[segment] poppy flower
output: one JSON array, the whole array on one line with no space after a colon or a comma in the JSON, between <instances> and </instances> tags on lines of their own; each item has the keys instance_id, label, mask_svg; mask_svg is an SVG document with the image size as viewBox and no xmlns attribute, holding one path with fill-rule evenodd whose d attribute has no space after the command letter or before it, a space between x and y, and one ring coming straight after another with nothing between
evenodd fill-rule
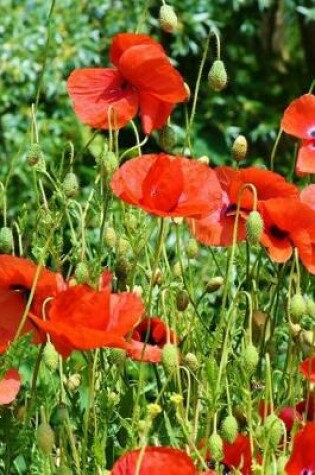
<instances>
[{"instance_id":1,"label":"poppy flower","mask_svg":"<svg viewBox=\"0 0 315 475\"><path fill-rule=\"evenodd\" d=\"M230 443L226 441L223 441L223 450L224 456L222 462L226 469L236 469L243 475L252 475L252 468L251 470L252 463L252 456L249 437L246 435L239 433L233 443ZM211 463L211 454L212 453L208 452L206 457L207 461ZM204 445L204 442L201 442L200 446Z\"/></svg>"},{"instance_id":2,"label":"poppy flower","mask_svg":"<svg viewBox=\"0 0 315 475\"><path fill-rule=\"evenodd\" d=\"M128 344L127 351L127 355L133 359L139 361L157 363L161 362L163 348L166 343L176 343L176 337L173 331L169 329L165 323L160 318L146 318L136 326L132 333L131 340Z\"/></svg>"},{"instance_id":3,"label":"poppy flower","mask_svg":"<svg viewBox=\"0 0 315 475\"><path fill-rule=\"evenodd\" d=\"M118 129L126 125L139 111L144 132L148 134L154 129L161 128L166 122L176 104L185 101L188 96L182 77L173 67L161 45L147 35L141 34L124 33L116 35L113 39L110 51L110 58L114 68L93 68L77 69L72 72L67 82L68 91L73 103L74 110L82 122L96 128L109 129L109 128Z\"/></svg>"},{"instance_id":4,"label":"poppy flower","mask_svg":"<svg viewBox=\"0 0 315 475\"><path fill-rule=\"evenodd\" d=\"M183 451L169 447L147 447L144 452L139 471L139 475L179 475L197 475L196 469L190 457ZM134 475L136 472L138 461L140 454L140 449L137 449L122 456L114 465L111 472L111 475Z\"/></svg>"},{"instance_id":5,"label":"poppy flower","mask_svg":"<svg viewBox=\"0 0 315 475\"><path fill-rule=\"evenodd\" d=\"M4 405L12 403L15 399L20 389L21 383L21 379L19 374L16 369L9 369L4 375L0 381L0 405Z\"/></svg>"},{"instance_id":6,"label":"poppy flower","mask_svg":"<svg viewBox=\"0 0 315 475\"><path fill-rule=\"evenodd\" d=\"M288 199L280 198L266 201L260 208L264 222L264 230L261 242L266 248L272 260L278 263L286 262L291 256L294 248L297 248L301 261L310 273L315 273L315 211L311 209L306 205L295 199Z\"/></svg>"},{"instance_id":7,"label":"poppy flower","mask_svg":"<svg viewBox=\"0 0 315 475\"><path fill-rule=\"evenodd\" d=\"M285 471L286 475L299 475L304 474L311 475L315 475L315 453L314 449L315 433L315 422L308 422L303 428L298 431L294 438L293 447L291 455L289 460L285 467Z\"/></svg>"},{"instance_id":8,"label":"poppy flower","mask_svg":"<svg viewBox=\"0 0 315 475\"><path fill-rule=\"evenodd\" d=\"M296 171L298 174L311 173L315 173L315 96L311 94L305 94L292 102L285 111L281 123L282 129L287 133L298 138L302 139L301 145L298 152L296 167Z\"/></svg>"},{"instance_id":9,"label":"poppy flower","mask_svg":"<svg viewBox=\"0 0 315 475\"><path fill-rule=\"evenodd\" d=\"M313 393L309 393L307 399L305 399L296 404L296 409L307 421L311 421L315 422L315 396Z\"/></svg>"},{"instance_id":10,"label":"poppy flower","mask_svg":"<svg viewBox=\"0 0 315 475\"><path fill-rule=\"evenodd\" d=\"M299 368L302 373L306 379L310 381L311 383L315 383L315 356L306 359L301 363Z\"/></svg>"},{"instance_id":11,"label":"poppy flower","mask_svg":"<svg viewBox=\"0 0 315 475\"><path fill-rule=\"evenodd\" d=\"M117 294L111 293L111 287L107 284L101 290L97 291L87 286L81 285L75 285L58 294L51 303L45 321L33 315L30 316L34 323L42 330L50 335L52 342L59 353L65 358L69 356L73 350L87 350L102 347L109 347L126 348L127 344L125 338L142 316L144 312L144 307L141 300L136 294L128 292Z\"/></svg>"},{"instance_id":12,"label":"poppy flower","mask_svg":"<svg viewBox=\"0 0 315 475\"><path fill-rule=\"evenodd\" d=\"M212 212L221 206L221 189L215 173L207 166L195 160L163 154L148 154L130 160L123 164L114 174L111 181L111 187L115 195L122 200L132 205L138 206L153 215L174 217L199 216Z\"/></svg>"},{"instance_id":13,"label":"poppy flower","mask_svg":"<svg viewBox=\"0 0 315 475\"><path fill-rule=\"evenodd\" d=\"M24 312L26 303L28 299L37 270L37 265L31 261L26 259L9 255L0 255L0 305L1 309L0 322L0 354L5 351L15 335ZM42 305L46 299L53 296L65 286L64 282L61 275L42 268L39 273L34 296L31 307L31 311L42 317ZM30 319L27 319L23 330L23 334L32 331L34 338L34 343L42 340L38 331Z\"/></svg>"},{"instance_id":14,"label":"poppy flower","mask_svg":"<svg viewBox=\"0 0 315 475\"><path fill-rule=\"evenodd\" d=\"M220 183L222 191L222 204L220 209L216 209L202 218L194 220L187 220L191 232L199 241L207 245L222 246L228 246L232 244L236 210L241 188L246 184L251 184L257 189L258 208L261 203L273 198L280 197L298 197L298 190L294 185L287 183L282 176L267 170L251 167L238 170L224 166L214 169ZM237 232L237 242L244 240L246 236L245 231L245 226L246 218L253 208L253 194L249 187L242 192L241 199L238 233Z\"/></svg>"},{"instance_id":15,"label":"poppy flower","mask_svg":"<svg viewBox=\"0 0 315 475\"><path fill-rule=\"evenodd\" d=\"M300 192L300 201L305 204L307 205L314 210L315 210L315 184L311 184L305 188Z\"/></svg>"}]
</instances>

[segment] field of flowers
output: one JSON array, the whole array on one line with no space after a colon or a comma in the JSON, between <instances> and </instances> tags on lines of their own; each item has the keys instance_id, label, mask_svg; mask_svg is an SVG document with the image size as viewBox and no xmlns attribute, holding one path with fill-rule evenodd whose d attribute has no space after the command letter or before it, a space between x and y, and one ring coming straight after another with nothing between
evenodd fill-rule
<instances>
[{"instance_id":1,"label":"field of flowers","mask_svg":"<svg viewBox=\"0 0 315 475\"><path fill-rule=\"evenodd\" d=\"M58 132L58 143L46 133L41 114L41 99L50 44L50 32L56 1L51 2L34 100L28 110L27 149L13 157L0 182L0 474L7 475L315 475L315 184L311 184L315 169L315 79L279 113L277 134L270 154L256 160L245 136L236 131L231 144L229 162L215 166L210 156L197 154L200 90L206 82L210 94L223 94L231 78L224 60L219 29L209 28L194 83L189 84L162 44L143 31L147 10L140 12L137 30L115 33L110 40L109 57L102 57L100 63L71 69L67 78L68 114L76 117L77 124L65 138ZM166 35L176 35L178 20L174 7L162 1L156 24ZM288 141L292 161L287 165L288 176L279 173L282 140ZM88 171L81 164L86 152L92 157ZM15 206L14 195L25 197L23 205ZM179 116L185 121L180 126L175 122ZM17 181L15 170L22 169Z\"/></svg>"}]
</instances>

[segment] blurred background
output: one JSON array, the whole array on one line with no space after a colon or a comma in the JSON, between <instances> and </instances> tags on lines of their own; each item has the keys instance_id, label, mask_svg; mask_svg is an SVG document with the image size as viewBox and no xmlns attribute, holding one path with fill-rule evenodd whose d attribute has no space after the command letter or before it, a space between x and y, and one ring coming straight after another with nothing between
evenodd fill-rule
<instances>
[{"instance_id":1,"label":"blurred background","mask_svg":"<svg viewBox=\"0 0 315 475\"><path fill-rule=\"evenodd\" d=\"M151 35L161 42L193 91L206 38L210 28L217 28L221 37L221 56L228 72L229 82L225 90L218 94L209 88L207 74L215 55L215 42L211 44L202 83L194 130L194 152L196 156L207 154L214 165L230 163L230 146L237 134L242 133L248 138L250 149L248 164L256 162L269 166L270 152L278 131L283 110L291 100L308 91L315 74L315 0L169 0L178 15L179 24L177 34L164 33L159 29L158 14L161 2L154 0L56 0L51 23L50 39L37 116L40 134L40 144L48 160L60 157L66 141L72 140L77 150L83 147L87 137L87 128L78 123L66 91L66 80L73 68L109 65L108 52L112 37L118 32L133 31L140 25L140 31ZM26 150L30 144L31 105L35 98L46 50L47 22L51 2L47 0L1 0L0 49L0 141L1 179L6 176L13 158L17 158L15 169L11 170L17 185L28 185L28 171L22 165ZM291 166L294 143L289 137L282 137L275 170L285 173ZM79 164L87 178L95 162L89 150L80 157ZM184 131L184 108L181 104L176 109L173 120L180 138ZM134 136L130 127L120 133L121 147L134 144ZM159 150L154 134L146 147L146 151Z\"/></svg>"}]
</instances>

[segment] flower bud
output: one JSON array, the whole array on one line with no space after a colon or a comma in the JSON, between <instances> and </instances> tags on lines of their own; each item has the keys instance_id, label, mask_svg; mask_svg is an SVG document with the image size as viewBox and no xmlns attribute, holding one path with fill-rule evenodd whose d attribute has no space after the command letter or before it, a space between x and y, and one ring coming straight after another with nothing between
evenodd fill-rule
<instances>
[{"instance_id":1,"label":"flower bud","mask_svg":"<svg viewBox=\"0 0 315 475\"><path fill-rule=\"evenodd\" d=\"M218 462L222 460L224 455L223 448L223 443L222 439L218 433L214 433L210 436L209 441L209 446L211 457L215 462Z\"/></svg>"},{"instance_id":2,"label":"flower bud","mask_svg":"<svg viewBox=\"0 0 315 475\"><path fill-rule=\"evenodd\" d=\"M173 275L176 279L176 277L180 277L182 275L180 262L178 260L173 266L172 271L173 271Z\"/></svg>"},{"instance_id":3,"label":"flower bud","mask_svg":"<svg viewBox=\"0 0 315 475\"><path fill-rule=\"evenodd\" d=\"M76 196L78 194L79 190L79 182L77 176L72 172L68 172L70 173L67 173L62 184L62 188L67 198L72 198Z\"/></svg>"},{"instance_id":4,"label":"flower bud","mask_svg":"<svg viewBox=\"0 0 315 475\"><path fill-rule=\"evenodd\" d=\"M37 443L40 449L43 453L45 455L50 455L52 451L53 447L55 443L55 434L51 427L48 423L44 422L42 422L38 427L36 433L36 437Z\"/></svg>"},{"instance_id":5,"label":"flower bud","mask_svg":"<svg viewBox=\"0 0 315 475\"><path fill-rule=\"evenodd\" d=\"M126 256L130 250L130 245L128 240L122 237L119 237L116 244L117 250L119 255L122 256Z\"/></svg>"},{"instance_id":6,"label":"flower bud","mask_svg":"<svg viewBox=\"0 0 315 475\"><path fill-rule=\"evenodd\" d=\"M153 419L159 414L162 412L162 409L160 405L155 403L150 403L152 404L148 404L147 409L148 414L151 419Z\"/></svg>"},{"instance_id":7,"label":"flower bud","mask_svg":"<svg viewBox=\"0 0 315 475\"><path fill-rule=\"evenodd\" d=\"M114 249L116 245L116 241L117 237L114 228L110 227L107 227L104 231L104 238L106 245L112 249Z\"/></svg>"},{"instance_id":8,"label":"flower bud","mask_svg":"<svg viewBox=\"0 0 315 475\"><path fill-rule=\"evenodd\" d=\"M75 270L74 274L75 278L76 279L78 284L86 284L89 280L89 269L86 263L84 262L79 262L76 267Z\"/></svg>"},{"instance_id":9,"label":"flower bud","mask_svg":"<svg viewBox=\"0 0 315 475\"><path fill-rule=\"evenodd\" d=\"M262 218L259 212L254 210L255 211L251 211L246 221L246 233L247 241L252 245L258 245L262 236L264 227L264 223Z\"/></svg>"},{"instance_id":10,"label":"flower bud","mask_svg":"<svg viewBox=\"0 0 315 475\"><path fill-rule=\"evenodd\" d=\"M163 275L163 271L162 273L161 269L157 268L157 270L156 268L153 274L152 272L152 281L153 285L161 285L163 281L164 276Z\"/></svg>"},{"instance_id":11,"label":"flower bud","mask_svg":"<svg viewBox=\"0 0 315 475\"><path fill-rule=\"evenodd\" d=\"M189 304L189 298L188 294L186 290L179 290L176 295L176 306L178 311L182 311L186 310L186 309Z\"/></svg>"},{"instance_id":12,"label":"flower bud","mask_svg":"<svg viewBox=\"0 0 315 475\"><path fill-rule=\"evenodd\" d=\"M214 61L210 69L208 76L209 85L213 90L218 92L222 90L226 87L227 83L227 73L223 61L218 59Z\"/></svg>"},{"instance_id":13,"label":"flower bud","mask_svg":"<svg viewBox=\"0 0 315 475\"><path fill-rule=\"evenodd\" d=\"M44 349L43 354L43 360L46 367L52 371L56 371L58 367L59 357L59 356L54 346L51 342L47 342Z\"/></svg>"},{"instance_id":14,"label":"flower bud","mask_svg":"<svg viewBox=\"0 0 315 475\"><path fill-rule=\"evenodd\" d=\"M264 425L266 436L269 439L270 445L273 449L276 449L280 442L284 434L284 425L282 421L274 414L271 414L266 417Z\"/></svg>"},{"instance_id":15,"label":"flower bud","mask_svg":"<svg viewBox=\"0 0 315 475\"><path fill-rule=\"evenodd\" d=\"M223 421L221 427L221 432L223 439L232 444L235 440L237 436L238 432L238 424L237 419L232 415L228 415Z\"/></svg>"},{"instance_id":16,"label":"flower bud","mask_svg":"<svg viewBox=\"0 0 315 475\"><path fill-rule=\"evenodd\" d=\"M198 162L199 162L208 166L210 163L210 158L206 155L202 155L202 156L198 158Z\"/></svg>"},{"instance_id":17,"label":"flower bud","mask_svg":"<svg viewBox=\"0 0 315 475\"><path fill-rule=\"evenodd\" d=\"M242 354L242 361L244 369L246 373L249 377L253 375L255 371L259 361L259 355L257 350L255 346L251 344L250 343L245 349Z\"/></svg>"},{"instance_id":18,"label":"flower bud","mask_svg":"<svg viewBox=\"0 0 315 475\"><path fill-rule=\"evenodd\" d=\"M236 137L232 146L232 155L235 160L238 161L245 159L248 149L248 143L246 137L242 135L240 135Z\"/></svg>"},{"instance_id":19,"label":"flower bud","mask_svg":"<svg viewBox=\"0 0 315 475\"><path fill-rule=\"evenodd\" d=\"M125 362L126 358L126 352L124 349L116 348L112 348L111 350L110 348L109 359L110 364L118 366L123 366Z\"/></svg>"},{"instance_id":20,"label":"flower bud","mask_svg":"<svg viewBox=\"0 0 315 475\"><path fill-rule=\"evenodd\" d=\"M6 254L8 254L12 252L14 243L12 230L9 227L5 226L0 229L0 251Z\"/></svg>"},{"instance_id":21,"label":"flower bud","mask_svg":"<svg viewBox=\"0 0 315 475\"><path fill-rule=\"evenodd\" d=\"M78 389L81 383L82 379L81 375L79 373L75 373L71 375L70 375L66 383L69 390L73 392L77 389Z\"/></svg>"},{"instance_id":22,"label":"flower bud","mask_svg":"<svg viewBox=\"0 0 315 475\"><path fill-rule=\"evenodd\" d=\"M193 353L190 352L186 354L183 359L183 365L193 372L195 372L194 373L198 371L200 365L196 355Z\"/></svg>"},{"instance_id":23,"label":"flower bud","mask_svg":"<svg viewBox=\"0 0 315 475\"><path fill-rule=\"evenodd\" d=\"M175 32L177 28L177 24L178 22L176 14L172 6L168 5L162 5L160 9L159 15L159 19L160 25L162 30L168 33L175 33Z\"/></svg>"},{"instance_id":24,"label":"flower bud","mask_svg":"<svg viewBox=\"0 0 315 475\"><path fill-rule=\"evenodd\" d=\"M171 153L177 142L175 129L171 126L170 125L166 125L161 129L159 131L159 140L158 138L159 145L162 149L164 151L168 153Z\"/></svg>"},{"instance_id":25,"label":"flower bud","mask_svg":"<svg viewBox=\"0 0 315 475\"><path fill-rule=\"evenodd\" d=\"M199 250L199 246L196 240L194 239L190 239L188 242L188 243L185 250L188 258L191 259L195 258L198 254Z\"/></svg>"},{"instance_id":26,"label":"flower bud","mask_svg":"<svg viewBox=\"0 0 315 475\"><path fill-rule=\"evenodd\" d=\"M169 343L165 345L162 351L162 362L164 369L167 374L169 374L175 370L178 366L179 362L179 358L178 349L176 345Z\"/></svg>"},{"instance_id":27,"label":"flower bud","mask_svg":"<svg viewBox=\"0 0 315 475\"><path fill-rule=\"evenodd\" d=\"M224 283L224 281L223 277L219 276L217 276L210 279L209 280L206 285L206 290L208 293L212 293L215 292L221 288Z\"/></svg>"},{"instance_id":28,"label":"flower bud","mask_svg":"<svg viewBox=\"0 0 315 475\"><path fill-rule=\"evenodd\" d=\"M299 322L304 314L306 313L307 309L306 303L304 297L299 293L297 293L291 298L289 310L289 314L291 319L293 323L299 323Z\"/></svg>"},{"instance_id":29,"label":"flower bud","mask_svg":"<svg viewBox=\"0 0 315 475\"><path fill-rule=\"evenodd\" d=\"M33 166L37 164L41 161L44 160L44 156L40 146L40 145L36 143L32 145L31 145L27 152L26 157L27 161L30 166Z\"/></svg>"},{"instance_id":30,"label":"flower bud","mask_svg":"<svg viewBox=\"0 0 315 475\"><path fill-rule=\"evenodd\" d=\"M104 159L106 171L111 175L112 174L118 169L119 165L119 161L115 153L110 151L106 153L105 160Z\"/></svg>"}]
</instances>

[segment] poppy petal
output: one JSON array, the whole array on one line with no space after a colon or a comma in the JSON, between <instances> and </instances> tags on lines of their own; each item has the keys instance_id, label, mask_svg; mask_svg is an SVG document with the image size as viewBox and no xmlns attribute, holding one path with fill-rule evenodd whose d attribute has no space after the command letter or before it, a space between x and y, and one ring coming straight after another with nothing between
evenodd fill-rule
<instances>
[{"instance_id":1,"label":"poppy petal","mask_svg":"<svg viewBox=\"0 0 315 475\"><path fill-rule=\"evenodd\" d=\"M122 54L128 49L134 46L143 45L153 45L159 48L164 54L164 49L159 43L149 36L144 34L124 33L119 33L113 38L110 50L110 58L112 63L118 66L119 60Z\"/></svg>"},{"instance_id":2,"label":"poppy petal","mask_svg":"<svg viewBox=\"0 0 315 475\"><path fill-rule=\"evenodd\" d=\"M315 96L311 94L305 94L292 102L285 111L281 122L281 126L284 131L289 134L304 139L315 139Z\"/></svg>"},{"instance_id":3,"label":"poppy petal","mask_svg":"<svg viewBox=\"0 0 315 475\"><path fill-rule=\"evenodd\" d=\"M293 447L291 455L289 460L285 467L285 471L286 475L315 474L315 454L314 450L315 430L315 422L308 422L303 428L298 431L294 438Z\"/></svg>"},{"instance_id":4,"label":"poppy petal","mask_svg":"<svg viewBox=\"0 0 315 475\"><path fill-rule=\"evenodd\" d=\"M303 140L298 152L296 167L296 174L301 175L312 173L311 174L315 173L315 140Z\"/></svg>"},{"instance_id":5,"label":"poppy petal","mask_svg":"<svg viewBox=\"0 0 315 475\"><path fill-rule=\"evenodd\" d=\"M174 107L172 103L165 102L157 98L150 94L143 92L139 94L139 108L142 125L143 130L146 135L150 134L153 129L158 129L164 126L169 118Z\"/></svg>"},{"instance_id":6,"label":"poppy petal","mask_svg":"<svg viewBox=\"0 0 315 475\"><path fill-rule=\"evenodd\" d=\"M314 210L315 210L315 184L311 184L313 185L310 185L301 191L300 196L300 201L305 204L307 205Z\"/></svg>"},{"instance_id":7,"label":"poppy petal","mask_svg":"<svg viewBox=\"0 0 315 475\"><path fill-rule=\"evenodd\" d=\"M16 398L21 386L21 379L19 374L16 369L9 369L0 381L0 405L4 405L12 403Z\"/></svg>"},{"instance_id":8,"label":"poppy petal","mask_svg":"<svg viewBox=\"0 0 315 475\"><path fill-rule=\"evenodd\" d=\"M90 127L108 129L110 126L114 129L119 129L125 125L136 115L138 108L138 94L123 78L118 70L106 68L88 68L74 70L69 77L67 83L68 91L73 103L75 112L82 122L88 124Z\"/></svg>"},{"instance_id":9,"label":"poppy petal","mask_svg":"<svg viewBox=\"0 0 315 475\"><path fill-rule=\"evenodd\" d=\"M301 363L299 368L302 373L306 379L313 383L315 383L315 356L311 357L306 359Z\"/></svg>"}]
</instances>

